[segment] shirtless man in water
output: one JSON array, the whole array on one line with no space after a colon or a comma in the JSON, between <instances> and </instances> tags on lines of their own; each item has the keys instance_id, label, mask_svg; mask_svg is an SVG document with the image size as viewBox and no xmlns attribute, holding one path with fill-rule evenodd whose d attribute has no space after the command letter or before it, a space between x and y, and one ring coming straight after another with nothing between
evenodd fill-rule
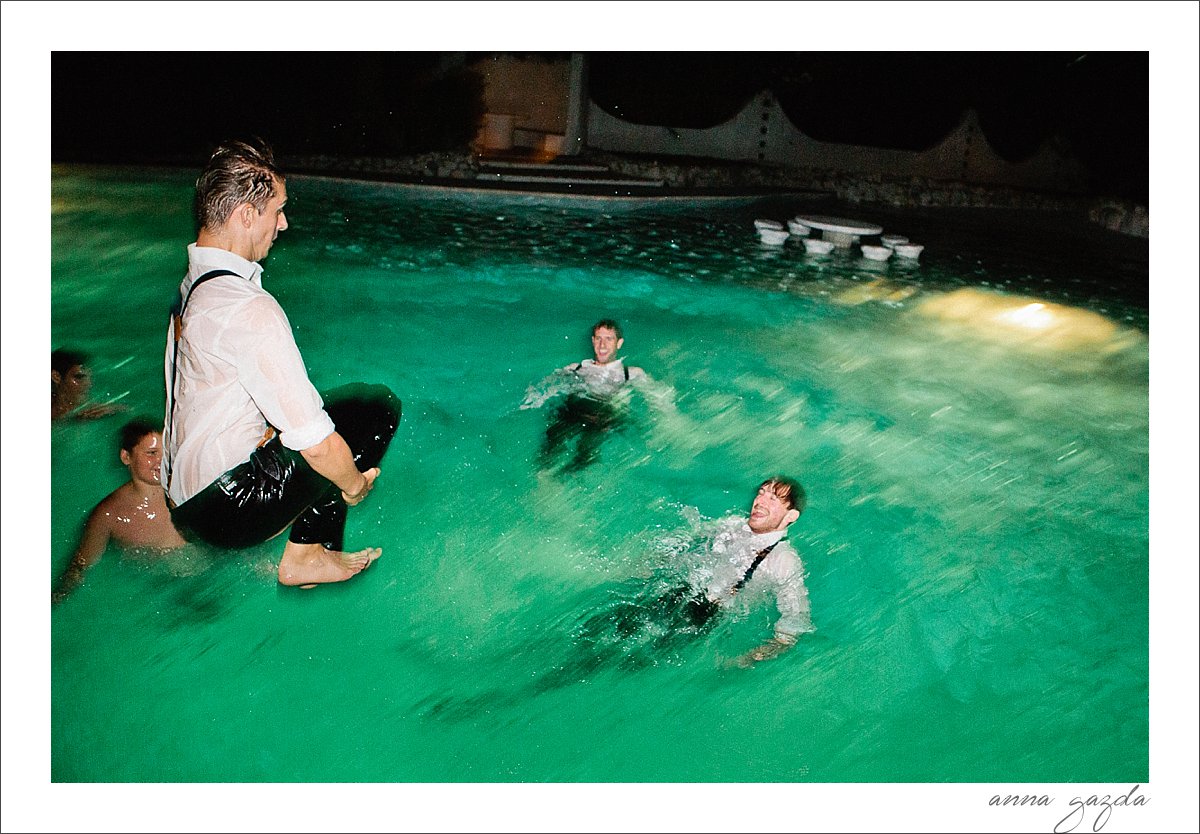
<instances>
[{"instance_id":1,"label":"shirtless man in water","mask_svg":"<svg viewBox=\"0 0 1200 834\"><path fill-rule=\"evenodd\" d=\"M51 353L51 383L52 403L51 420L56 421L68 419L87 420L103 417L125 410L125 406L115 405L109 403L99 404L88 402L93 383L89 356L81 351L61 347Z\"/></svg>"},{"instance_id":2,"label":"shirtless man in water","mask_svg":"<svg viewBox=\"0 0 1200 834\"><path fill-rule=\"evenodd\" d=\"M62 602L83 580L85 571L100 559L111 540L124 547L164 551L174 549L186 544L171 522L159 474L162 451L162 439L159 426L146 420L134 419L121 429L120 460L129 469L130 481L116 489L96 506L87 519L80 542L68 567L52 592L52 603Z\"/></svg>"}]
</instances>

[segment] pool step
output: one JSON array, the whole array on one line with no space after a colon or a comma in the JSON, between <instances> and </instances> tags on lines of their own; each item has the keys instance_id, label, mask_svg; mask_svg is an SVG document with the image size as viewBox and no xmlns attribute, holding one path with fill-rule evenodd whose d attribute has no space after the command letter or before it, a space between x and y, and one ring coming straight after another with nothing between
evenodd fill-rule
<instances>
[{"instance_id":1,"label":"pool step","mask_svg":"<svg viewBox=\"0 0 1200 834\"><path fill-rule=\"evenodd\" d=\"M494 183L510 183L528 186L544 185L553 191L568 190L577 187L617 187L631 189L660 189L666 184L661 180L642 179L613 173L605 165L577 163L504 161L500 160L483 160L476 181Z\"/></svg>"},{"instance_id":2,"label":"pool step","mask_svg":"<svg viewBox=\"0 0 1200 834\"><path fill-rule=\"evenodd\" d=\"M556 176L525 174L503 174L499 173L491 174L481 172L476 178L480 181L503 182L534 184L541 183L565 185L609 185L627 187L638 187L645 188L656 187L660 188L665 184L661 181L640 180L629 178L616 178Z\"/></svg>"},{"instance_id":3,"label":"pool step","mask_svg":"<svg viewBox=\"0 0 1200 834\"><path fill-rule=\"evenodd\" d=\"M607 166L596 164L548 162L530 162L495 160L489 160L481 163L481 167L485 169L524 170L549 171L608 172Z\"/></svg>"}]
</instances>

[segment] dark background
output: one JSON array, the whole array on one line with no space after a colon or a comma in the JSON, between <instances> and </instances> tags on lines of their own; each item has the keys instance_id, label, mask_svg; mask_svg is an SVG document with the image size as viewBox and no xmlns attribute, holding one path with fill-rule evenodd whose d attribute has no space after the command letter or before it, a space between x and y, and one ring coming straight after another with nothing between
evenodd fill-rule
<instances>
[{"instance_id":1,"label":"dark background","mask_svg":"<svg viewBox=\"0 0 1200 834\"><path fill-rule=\"evenodd\" d=\"M770 89L798 129L817 140L910 150L932 147L957 125L968 107L977 110L987 140L1000 156L1014 162L1030 157L1046 141L1082 162L1090 173L1091 192L1148 201L1149 65L1147 52L601 52L588 54L588 92L599 107L629 121L687 128L709 127L730 119L759 91ZM482 81L469 65L485 53L465 53L458 63L434 52L265 52L261 53L55 52L52 57L52 159L56 162L117 162L202 164L209 150L223 139L255 133L270 139L280 154L401 155L432 150L463 150L474 137L483 112ZM565 58L568 53L523 53L527 60Z\"/></svg>"}]
</instances>

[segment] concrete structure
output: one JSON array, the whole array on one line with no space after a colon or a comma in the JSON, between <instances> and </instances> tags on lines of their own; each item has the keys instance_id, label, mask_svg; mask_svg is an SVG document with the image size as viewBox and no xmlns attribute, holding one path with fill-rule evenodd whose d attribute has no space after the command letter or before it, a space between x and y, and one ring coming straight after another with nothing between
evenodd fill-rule
<instances>
[{"instance_id":1,"label":"concrete structure","mask_svg":"<svg viewBox=\"0 0 1200 834\"><path fill-rule=\"evenodd\" d=\"M484 82L483 101L485 113L476 145L482 151L506 151L515 148L538 151L551 158L567 151L563 139L570 121L577 131L582 121L582 106L573 100L570 90L583 90L582 59L577 73L574 61L524 58L506 54L494 54L472 65Z\"/></svg>"},{"instance_id":2,"label":"concrete structure","mask_svg":"<svg viewBox=\"0 0 1200 834\"><path fill-rule=\"evenodd\" d=\"M572 53L570 68L567 121L562 153L569 156L578 155L587 146L587 126L591 103L587 95L587 73L586 62L582 53Z\"/></svg>"},{"instance_id":3,"label":"concrete structure","mask_svg":"<svg viewBox=\"0 0 1200 834\"><path fill-rule=\"evenodd\" d=\"M600 163L610 175L680 189L715 188L795 188L828 193L845 203L902 207L983 207L1084 212L1092 222L1126 234L1148 237L1148 208L1118 199L1087 197L1084 166L1046 145L1030 158L1017 163L1005 161L988 144L973 110L965 113L959 125L934 147L918 152L816 141L795 127L769 91L758 93L736 117L707 130L633 124L606 113L588 98L588 63L583 53L523 56L496 53L469 64L483 80L485 113L473 149L464 157L454 153L427 154L411 159L355 160L356 170L425 177L480 178L480 157L503 158L508 155L545 162L586 153L586 163ZM443 68L463 65L467 53L447 54ZM311 164L317 168L330 163L318 160ZM559 163L557 169L576 167Z\"/></svg>"},{"instance_id":4,"label":"concrete structure","mask_svg":"<svg viewBox=\"0 0 1200 834\"><path fill-rule=\"evenodd\" d=\"M482 152L519 149L541 153L545 158L577 155L585 150L748 162L780 168L897 178L913 177L1038 190L1081 191L1087 181L1084 166L1045 145L1030 158L1016 163L1003 160L988 144L974 111L967 111L959 125L937 145L921 152L822 142L805 135L790 121L770 91L759 92L733 119L711 128L693 129L629 123L606 112L587 97L587 62L583 53L572 53L569 58L521 57L498 53L474 64L484 81L484 105L487 112L476 145Z\"/></svg>"},{"instance_id":5,"label":"concrete structure","mask_svg":"<svg viewBox=\"0 0 1200 834\"><path fill-rule=\"evenodd\" d=\"M1087 178L1084 167L1044 146L1029 160L1011 163L998 156L985 139L974 111L968 111L956 129L935 147L920 152L821 142L810 138L795 127L768 90L757 95L738 115L723 124L705 130L642 125L622 121L591 103L586 135L588 147L611 152L674 156L692 156L767 164L782 167L892 177L923 177L963 182L1039 189L1082 190Z\"/></svg>"}]
</instances>

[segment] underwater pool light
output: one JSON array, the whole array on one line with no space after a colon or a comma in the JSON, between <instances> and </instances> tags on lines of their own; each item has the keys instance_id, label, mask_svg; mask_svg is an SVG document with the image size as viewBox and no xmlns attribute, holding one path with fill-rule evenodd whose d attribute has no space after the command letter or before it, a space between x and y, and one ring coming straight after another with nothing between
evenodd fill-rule
<instances>
[{"instance_id":1,"label":"underwater pool light","mask_svg":"<svg viewBox=\"0 0 1200 834\"><path fill-rule=\"evenodd\" d=\"M1034 302L1021 307L998 314L997 319L1031 329L1045 329L1054 323L1054 314L1044 303Z\"/></svg>"},{"instance_id":2,"label":"underwater pool light","mask_svg":"<svg viewBox=\"0 0 1200 834\"><path fill-rule=\"evenodd\" d=\"M1127 328L1099 313L1082 308L974 288L961 288L945 293L932 293L924 297L914 309L922 316L970 326L974 333L997 339L1052 349L1079 349L1098 350L1101 354L1117 351L1144 340L1144 335L1131 328Z\"/></svg>"}]
</instances>

